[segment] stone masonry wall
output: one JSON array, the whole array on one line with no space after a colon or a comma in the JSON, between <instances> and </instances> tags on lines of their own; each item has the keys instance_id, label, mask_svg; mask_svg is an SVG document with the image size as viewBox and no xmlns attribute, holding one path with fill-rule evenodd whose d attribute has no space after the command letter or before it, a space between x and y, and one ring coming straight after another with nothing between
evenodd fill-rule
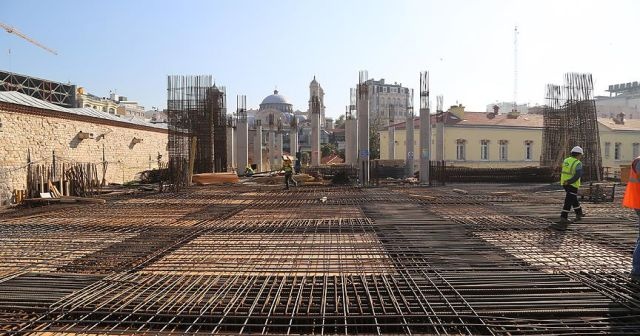
<instances>
[{"instance_id":1,"label":"stone masonry wall","mask_svg":"<svg viewBox=\"0 0 640 336\"><path fill-rule=\"evenodd\" d=\"M108 165L106 179L108 183L122 183L134 180L140 171L158 167L157 156L162 155L162 161L167 162L167 130L137 126L129 124L73 115L66 116L53 112L48 115L48 111L31 108L0 105L0 206L6 203L14 189L26 189L26 176L27 152L31 150L31 160L43 163L51 163L54 150L59 162L89 162L100 163L103 159L103 149ZM81 140L76 136L80 131L94 134L94 139ZM132 141L134 137L144 140L136 145ZM101 164L97 170L101 175Z\"/></svg>"}]
</instances>

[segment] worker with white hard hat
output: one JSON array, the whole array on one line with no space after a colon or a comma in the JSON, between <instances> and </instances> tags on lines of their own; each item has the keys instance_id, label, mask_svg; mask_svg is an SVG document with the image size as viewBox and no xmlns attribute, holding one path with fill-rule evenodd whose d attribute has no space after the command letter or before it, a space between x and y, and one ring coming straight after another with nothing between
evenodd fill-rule
<instances>
[{"instance_id":1,"label":"worker with white hard hat","mask_svg":"<svg viewBox=\"0 0 640 336\"><path fill-rule=\"evenodd\" d=\"M560 230L565 230L570 222L568 216L572 208L575 212L576 216L574 222L580 221L584 217L584 213L578 200L578 190L581 184L581 178L583 171L582 163L580 160L584 153L583 149L579 146L574 146L571 151L571 155L563 161L561 168L561 173L560 182L566 193L563 209L562 209L560 221L552 224L552 228Z\"/></svg>"}]
</instances>

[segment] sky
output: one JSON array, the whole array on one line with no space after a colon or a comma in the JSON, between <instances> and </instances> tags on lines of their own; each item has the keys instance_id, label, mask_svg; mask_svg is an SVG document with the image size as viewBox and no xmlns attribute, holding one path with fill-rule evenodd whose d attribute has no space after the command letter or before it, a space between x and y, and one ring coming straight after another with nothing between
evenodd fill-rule
<instances>
[{"instance_id":1,"label":"sky","mask_svg":"<svg viewBox=\"0 0 640 336\"><path fill-rule=\"evenodd\" d=\"M0 22L11 26L59 53L53 55L12 34L0 30L0 69L78 85L95 95L107 97L111 90L147 107L166 108L167 75L211 74L218 85L226 85L230 110L236 110L236 94L246 94L248 107L255 108L276 88L291 101L295 109L308 110L309 83L315 75L325 91L326 115L336 117L343 113L349 101L349 89L357 84L359 70L367 70L370 78L396 82L417 90L420 71L429 70L432 105L436 95L444 95L444 105L463 104L470 111L485 111L486 104L514 100L514 27L518 26L517 59L517 99L518 103L544 104L545 84L561 83L565 72L588 72L594 75L595 95L606 94L607 85L640 80L637 15L640 11L640 1L498 0L414 0L280 0L208 1L184 0L38 1L0 0Z\"/></svg>"}]
</instances>

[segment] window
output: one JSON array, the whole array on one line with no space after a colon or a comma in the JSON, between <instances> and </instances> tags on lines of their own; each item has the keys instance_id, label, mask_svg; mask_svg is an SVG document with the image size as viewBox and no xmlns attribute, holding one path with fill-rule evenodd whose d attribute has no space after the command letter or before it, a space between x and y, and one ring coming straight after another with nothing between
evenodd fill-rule
<instances>
[{"instance_id":1,"label":"window","mask_svg":"<svg viewBox=\"0 0 640 336\"><path fill-rule=\"evenodd\" d=\"M483 160L489 160L489 140L481 140L481 148L480 159Z\"/></svg>"},{"instance_id":2,"label":"window","mask_svg":"<svg viewBox=\"0 0 640 336\"><path fill-rule=\"evenodd\" d=\"M616 144L615 142L614 155L614 159L617 160L621 160L622 156L621 149L621 143L617 142Z\"/></svg>"},{"instance_id":3,"label":"window","mask_svg":"<svg viewBox=\"0 0 640 336\"><path fill-rule=\"evenodd\" d=\"M115 114L115 109L114 108L110 108L109 111L110 114Z\"/></svg>"},{"instance_id":4,"label":"window","mask_svg":"<svg viewBox=\"0 0 640 336\"><path fill-rule=\"evenodd\" d=\"M640 143L633 143L632 147L633 149L633 159L638 158L636 157L640 156ZM0 124L0 129L1 127L1 122Z\"/></svg>"},{"instance_id":5,"label":"window","mask_svg":"<svg viewBox=\"0 0 640 336\"><path fill-rule=\"evenodd\" d=\"M462 139L457 139L456 142L456 160L462 161L466 160L466 140Z\"/></svg>"},{"instance_id":6,"label":"window","mask_svg":"<svg viewBox=\"0 0 640 336\"><path fill-rule=\"evenodd\" d=\"M499 159L502 161L508 161L508 141L506 140L500 140L499 143Z\"/></svg>"},{"instance_id":7,"label":"window","mask_svg":"<svg viewBox=\"0 0 640 336\"><path fill-rule=\"evenodd\" d=\"M525 159L526 161L530 161L533 160L533 141L529 140L525 141Z\"/></svg>"},{"instance_id":8,"label":"window","mask_svg":"<svg viewBox=\"0 0 640 336\"><path fill-rule=\"evenodd\" d=\"M605 142L604 147L604 154L605 158L609 159L610 157L610 142Z\"/></svg>"}]
</instances>

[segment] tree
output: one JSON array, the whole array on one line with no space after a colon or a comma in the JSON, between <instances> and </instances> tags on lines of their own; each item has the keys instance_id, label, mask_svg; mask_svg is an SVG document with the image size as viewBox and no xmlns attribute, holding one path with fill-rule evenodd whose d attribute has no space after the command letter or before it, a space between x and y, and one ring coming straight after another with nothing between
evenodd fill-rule
<instances>
[{"instance_id":1,"label":"tree","mask_svg":"<svg viewBox=\"0 0 640 336\"><path fill-rule=\"evenodd\" d=\"M327 144L323 144L321 147L321 151L322 157L325 157L330 155L334 153L337 149L338 148L334 145L336 144L328 143Z\"/></svg>"},{"instance_id":2,"label":"tree","mask_svg":"<svg viewBox=\"0 0 640 336\"><path fill-rule=\"evenodd\" d=\"M382 129L383 124L382 119L378 114L370 120L369 129L369 151L371 160L380 159L380 135L379 133Z\"/></svg>"},{"instance_id":3,"label":"tree","mask_svg":"<svg viewBox=\"0 0 640 336\"><path fill-rule=\"evenodd\" d=\"M335 120L334 128L344 128L345 119L345 115L343 114L344 115L340 115L336 121Z\"/></svg>"}]
</instances>

